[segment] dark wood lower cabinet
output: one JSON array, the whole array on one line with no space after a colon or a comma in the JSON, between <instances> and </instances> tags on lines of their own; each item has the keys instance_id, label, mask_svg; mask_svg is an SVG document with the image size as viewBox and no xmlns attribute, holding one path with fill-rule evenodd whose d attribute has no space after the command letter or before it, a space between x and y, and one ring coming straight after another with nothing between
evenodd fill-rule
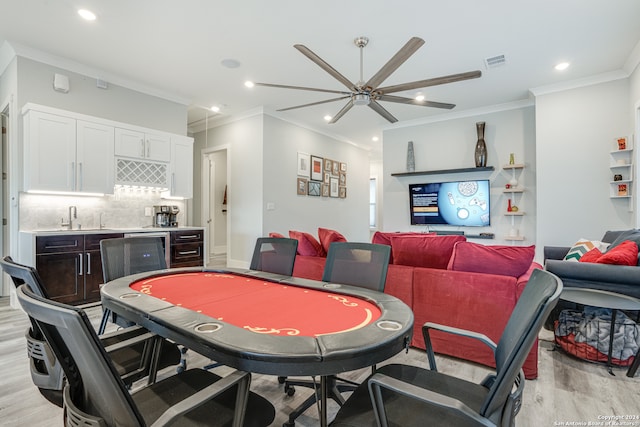
<instances>
[{"instance_id":1,"label":"dark wood lower cabinet","mask_svg":"<svg viewBox=\"0 0 640 427\"><path fill-rule=\"evenodd\" d=\"M111 238L123 237L122 233L98 234L77 234L71 235L49 236L36 236L36 268L42 280L49 297L54 300L75 305L97 302L100 300L100 287L103 283L102 265L99 247L100 240Z\"/></svg>"},{"instance_id":2,"label":"dark wood lower cabinet","mask_svg":"<svg viewBox=\"0 0 640 427\"><path fill-rule=\"evenodd\" d=\"M204 238L202 230L184 230L180 231L171 231L170 258L170 268L185 267L195 267L204 265Z\"/></svg>"}]
</instances>

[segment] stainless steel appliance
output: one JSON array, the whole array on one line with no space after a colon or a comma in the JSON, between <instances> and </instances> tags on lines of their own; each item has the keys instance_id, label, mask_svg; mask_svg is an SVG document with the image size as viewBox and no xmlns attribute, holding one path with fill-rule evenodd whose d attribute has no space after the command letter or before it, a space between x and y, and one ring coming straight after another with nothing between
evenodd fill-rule
<instances>
[{"instance_id":1,"label":"stainless steel appliance","mask_svg":"<svg viewBox=\"0 0 640 427\"><path fill-rule=\"evenodd\" d=\"M159 227L178 227L177 216L179 212L179 207L174 205L155 205L154 208L154 226Z\"/></svg>"},{"instance_id":2,"label":"stainless steel appliance","mask_svg":"<svg viewBox=\"0 0 640 427\"><path fill-rule=\"evenodd\" d=\"M163 242L163 246L165 254L165 258L167 267L171 266L170 265L170 234L167 230L167 232L143 232L125 233L123 237L126 238L149 237L161 237Z\"/></svg>"}]
</instances>

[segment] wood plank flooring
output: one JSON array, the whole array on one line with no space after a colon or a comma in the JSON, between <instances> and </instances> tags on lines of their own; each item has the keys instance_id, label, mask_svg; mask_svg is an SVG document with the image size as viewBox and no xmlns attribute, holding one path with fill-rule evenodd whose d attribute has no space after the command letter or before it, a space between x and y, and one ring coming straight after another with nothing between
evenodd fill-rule
<instances>
[{"instance_id":1,"label":"wood plank flooring","mask_svg":"<svg viewBox=\"0 0 640 427\"><path fill-rule=\"evenodd\" d=\"M552 333L543 330L540 335L539 362L539 379L526 382L522 409L517 418L517 425L521 427L571 425L607 425L605 420L602 424L596 424L607 416L640 416L640 374L634 378L627 378L625 369L614 369L615 376L609 375L604 366L574 359L559 351L552 351ZM0 298L0 426L62 427L62 410L45 400L31 382L24 333L28 326L28 319L22 311L11 309L8 298ZM252 390L263 395L275 405L278 414L273 426L281 426L287 419L287 414L312 392L308 389L299 388L293 397L287 397L275 376L253 375ZM483 367L452 358L438 357L438 370L477 380L482 378L489 371ZM423 351L412 349L406 354L402 353L388 361L426 366L426 358ZM310 409L295 424L300 427L318 426L317 410ZM189 367L202 367L209 361L191 350L188 354ZM101 313L99 306L86 309L97 327ZM346 377L357 380L367 377L368 369L348 373ZM630 420L618 419L628 424L607 424L640 426L640 419ZM425 421L425 425L438 425L437 420ZM331 417L337 409L336 405L329 407ZM172 368L168 368L164 375L170 375Z\"/></svg>"}]
</instances>

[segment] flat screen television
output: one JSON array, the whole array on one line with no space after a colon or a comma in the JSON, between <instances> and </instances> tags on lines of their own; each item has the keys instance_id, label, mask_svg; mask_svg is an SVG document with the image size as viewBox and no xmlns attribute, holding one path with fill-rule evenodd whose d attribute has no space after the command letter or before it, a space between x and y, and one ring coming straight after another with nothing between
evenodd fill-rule
<instances>
[{"instance_id":1,"label":"flat screen television","mask_svg":"<svg viewBox=\"0 0 640 427\"><path fill-rule=\"evenodd\" d=\"M409 184L410 218L412 225L426 225L445 224L455 226L490 226L490 180L473 180L471 181L462 181L416 184Z\"/></svg>"}]
</instances>

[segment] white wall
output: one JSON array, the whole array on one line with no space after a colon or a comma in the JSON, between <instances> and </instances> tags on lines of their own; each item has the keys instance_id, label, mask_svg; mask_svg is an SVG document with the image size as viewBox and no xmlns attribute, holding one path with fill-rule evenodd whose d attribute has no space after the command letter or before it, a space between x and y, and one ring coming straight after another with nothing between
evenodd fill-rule
<instances>
[{"instance_id":1,"label":"white wall","mask_svg":"<svg viewBox=\"0 0 640 427\"><path fill-rule=\"evenodd\" d=\"M629 81L625 79L564 91L536 96L536 139L538 203L537 217L538 229L537 241L538 259L544 245L571 245L580 238L601 238L606 230L613 230L634 227L634 213L629 211L629 202L625 199L609 199L609 186L613 178L609 166L609 154L613 147L613 138L622 135L630 135L633 129L629 112Z\"/></svg>"},{"instance_id":2,"label":"white wall","mask_svg":"<svg viewBox=\"0 0 640 427\"><path fill-rule=\"evenodd\" d=\"M414 183L441 182L480 179L491 179L491 227L464 227L436 226L430 227L439 230L462 230L469 235L481 232L491 232L495 234L495 240L479 240L479 242L489 244L533 244L536 231L535 172L536 168L535 147L534 110L531 106L507 110L387 130L384 132L383 149L383 172L384 200L382 229L386 231L426 231L426 226L410 226L408 185ZM477 136L475 122L486 121L485 136L488 152L488 166L495 166L495 172L477 172L458 174L446 174L403 177L391 177L392 173L406 172L407 141L413 141L415 156L415 171L424 171L475 167L474 153ZM512 177L511 171L504 171L500 168L509 162L509 153L515 153L515 163L525 163L525 168L518 176L519 184L527 189L516 203L525 216L513 218L515 226L525 238L524 242L508 242L503 238L510 233L512 218L504 216L509 196L503 193L504 186Z\"/></svg>"},{"instance_id":3,"label":"white wall","mask_svg":"<svg viewBox=\"0 0 640 427\"><path fill-rule=\"evenodd\" d=\"M349 241L370 242L368 222L369 178L369 160L367 152L348 144L270 116L265 116L264 165L263 231L265 235L273 231L288 235L289 230L305 231L317 237L317 227L334 229L342 233ZM304 196L296 194L297 170L297 155L298 151L325 158L347 163L347 197L343 199L339 198ZM266 203L274 203L275 210L266 210Z\"/></svg>"}]
</instances>

